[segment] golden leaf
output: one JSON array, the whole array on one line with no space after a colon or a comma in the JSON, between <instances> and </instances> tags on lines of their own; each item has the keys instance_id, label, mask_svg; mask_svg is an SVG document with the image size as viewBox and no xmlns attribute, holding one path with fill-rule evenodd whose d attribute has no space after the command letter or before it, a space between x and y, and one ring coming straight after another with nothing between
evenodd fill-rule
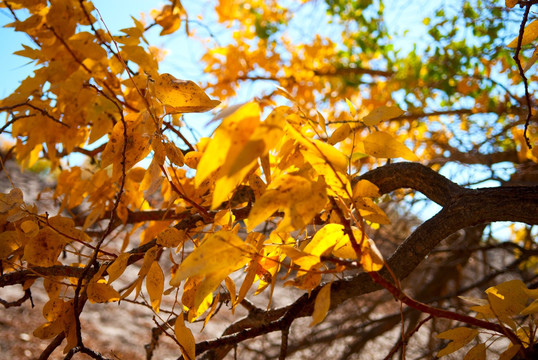
<instances>
[{"instance_id":1,"label":"golden leaf","mask_svg":"<svg viewBox=\"0 0 538 360\"><path fill-rule=\"evenodd\" d=\"M331 284L330 282L322 287L317 296L314 305L314 310L312 314L312 322L310 323L310 327L314 326L324 320L330 308Z\"/></svg>"},{"instance_id":2,"label":"golden leaf","mask_svg":"<svg viewBox=\"0 0 538 360\"><path fill-rule=\"evenodd\" d=\"M463 360L486 360L486 345L483 343L479 343L469 350L465 356Z\"/></svg>"},{"instance_id":3,"label":"golden leaf","mask_svg":"<svg viewBox=\"0 0 538 360\"><path fill-rule=\"evenodd\" d=\"M164 247L168 247L173 248L178 246L186 240L185 231L176 229L176 228L171 227L166 229L157 235L157 244L158 244Z\"/></svg>"},{"instance_id":4,"label":"golden leaf","mask_svg":"<svg viewBox=\"0 0 538 360\"><path fill-rule=\"evenodd\" d=\"M5 259L9 256L16 250L21 247L23 242L19 238L19 234L15 231L4 231L0 233L0 259Z\"/></svg>"},{"instance_id":5,"label":"golden leaf","mask_svg":"<svg viewBox=\"0 0 538 360\"><path fill-rule=\"evenodd\" d=\"M464 346L473 340L478 334L478 330L465 327L458 327L441 333L436 336L438 338L452 340L447 346L437 353L437 357L441 357L447 355L456 351Z\"/></svg>"},{"instance_id":6,"label":"golden leaf","mask_svg":"<svg viewBox=\"0 0 538 360\"><path fill-rule=\"evenodd\" d=\"M229 169L251 136L259 125L260 117L260 109L257 103L252 102L242 106L225 118L215 132L212 138L207 146L199 163L195 179L196 188L214 172L219 168L225 166Z\"/></svg>"},{"instance_id":7,"label":"golden leaf","mask_svg":"<svg viewBox=\"0 0 538 360\"><path fill-rule=\"evenodd\" d=\"M381 122L395 118L405 113L399 108L395 106L388 107L386 106L382 106L375 109L362 119L363 123L368 126L373 126L378 124Z\"/></svg>"},{"instance_id":8,"label":"golden leaf","mask_svg":"<svg viewBox=\"0 0 538 360\"><path fill-rule=\"evenodd\" d=\"M117 279L122 275L126 268L131 254L127 253L122 253L110 264L106 270L109 276L108 283L109 284L110 284Z\"/></svg>"},{"instance_id":9,"label":"golden leaf","mask_svg":"<svg viewBox=\"0 0 538 360\"><path fill-rule=\"evenodd\" d=\"M351 128L349 124L345 123L334 131L328 140L328 144L333 145L343 140L348 137L351 132Z\"/></svg>"},{"instance_id":10,"label":"golden leaf","mask_svg":"<svg viewBox=\"0 0 538 360\"><path fill-rule=\"evenodd\" d=\"M220 101L210 99L198 85L192 81L186 80L180 80L165 72L157 78L154 85L156 97L168 108L170 113L175 112L183 113L200 112L208 111L219 105Z\"/></svg>"},{"instance_id":11,"label":"golden leaf","mask_svg":"<svg viewBox=\"0 0 538 360\"><path fill-rule=\"evenodd\" d=\"M49 228L42 228L38 235L30 239L24 248L24 259L29 263L36 266L50 266L55 265L58 257L61 253L66 243L64 240L65 238L59 235Z\"/></svg>"},{"instance_id":12,"label":"golden leaf","mask_svg":"<svg viewBox=\"0 0 538 360\"><path fill-rule=\"evenodd\" d=\"M146 277L146 288L150 299L151 305L154 311L158 313L164 289L164 275L162 270L158 262L154 261L151 265Z\"/></svg>"},{"instance_id":13,"label":"golden leaf","mask_svg":"<svg viewBox=\"0 0 538 360\"><path fill-rule=\"evenodd\" d=\"M353 198L362 197L372 197L370 198L378 197L380 196L379 192L379 188L374 184L367 180L362 179L354 186L353 191Z\"/></svg>"},{"instance_id":14,"label":"golden leaf","mask_svg":"<svg viewBox=\"0 0 538 360\"><path fill-rule=\"evenodd\" d=\"M179 343L181 352L186 360L195 360L195 340L191 330L186 327L182 311L177 318L174 329L175 336Z\"/></svg>"},{"instance_id":15,"label":"golden leaf","mask_svg":"<svg viewBox=\"0 0 538 360\"><path fill-rule=\"evenodd\" d=\"M256 226L271 216L275 211L280 210L286 213L275 232L283 232L292 229L299 229L303 227L320 211L324 208L327 200L326 193L326 185L323 177L319 177L315 183L302 176L285 174L274 180L263 195L255 202L250 212L247 222L247 227L248 231L252 231Z\"/></svg>"},{"instance_id":16,"label":"golden leaf","mask_svg":"<svg viewBox=\"0 0 538 360\"><path fill-rule=\"evenodd\" d=\"M103 303L119 301L120 299L120 294L110 285L106 283L102 282L93 282L88 284L87 288L87 292L88 300L92 303Z\"/></svg>"},{"instance_id":17,"label":"golden leaf","mask_svg":"<svg viewBox=\"0 0 538 360\"><path fill-rule=\"evenodd\" d=\"M404 145L396 140L393 136L387 133L379 131L376 131L369 135L364 140L364 149L366 154L379 158L398 158L400 157L412 161L419 161L418 157Z\"/></svg>"},{"instance_id":18,"label":"golden leaf","mask_svg":"<svg viewBox=\"0 0 538 360\"><path fill-rule=\"evenodd\" d=\"M529 44L535 40L538 36L538 20L535 20L529 24L525 27L522 40L521 45L522 46ZM517 37L510 42L506 47L513 48L517 47L519 35Z\"/></svg>"},{"instance_id":19,"label":"golden leaf","mask_svg":"<svg viewBox=\"0 0 538 360\"><path fill-rule=\"evenodd\" d=\"M17 188L12 188L8 194L0 194L0 213L4 213L8 211L13 208L17 207L23 204L23 193L21 189Z\"/></svg>"},{"instance_id":20,"label":"golden leaf","mask_svg":"<svg viewBox=\"0 0 538 360\"><path fill-rule=\"evenodd\" d=\"M170 286L179 286L182 280L192 276L210 274L216 272L228 272L228 274L238 269L247 263L251 251L250 247L246 244L234 233L225 231L219 231L211 235L184 260L170 281Z\"/></svg>"}]
</instances>

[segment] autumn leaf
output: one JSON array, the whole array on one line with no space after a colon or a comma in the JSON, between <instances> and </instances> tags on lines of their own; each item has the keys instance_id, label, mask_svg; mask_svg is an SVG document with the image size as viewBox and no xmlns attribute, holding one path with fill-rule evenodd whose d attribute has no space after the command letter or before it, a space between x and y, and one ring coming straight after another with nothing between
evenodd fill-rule
<instances>
[{"instance_id":1,"label":"autumn leaf","mask_svg":"<svg viewBox=\"0 0 538 360\"><path fill-rule=\"evenodd\" d=\"M398 158L400 157L412 161L419 161L418 157L405 146L399 142L391 135L385 132L377 131L367 136L363 141L365 152L366 153L377 158Z\"/></svg>"},{"instance_id":2,"label":"autumn leaf","mask_svg":"<svg viewBox=\"0 0 538 360\"><path fill-rule=\"evenodd\" d=\"M192 81L188 80L180 80L167 73L163 73L157 78L154 85L155 96L166 106L169 113L177 112L182 113L203 112L208 111L219 105L220 101L210 99L198 85Z\"/></svg>"},{"instance_id":3,"label":"autumn leaf","mask_svg":"<svg viewBox=\"0 0 538 360\"><path fill-rule=\"evenodd\" d=\"M317 293L316 299L314 305L314 310L312 314L312 322L310 323L310 327L314 326L318 324L324 320L330 308L331 284L330 282L322 287L318 294Z\"/></svg>"},{"instance_id":4,"label":"autumn leaf","mask_svg":"<svg viewBox=\"0 0 538 360\"><path fill-rule=\"evenodd\" d=\"M176 320L174 328L174 332L177 339L179 343L181 352L186 360L195 360L195 340L191 330L186 327L184 320L183 314L181 311Z\"/></svg>"},{"instance_id":5,"label":"autumn leaf","mask_svg":"<svg viewBox=\"0 0 538 360\"><path fill-rule=\"evenodd\" d=\"M305 226L315 215L319 211L324 207L327 200L325 190L325 183L324 178L320 176L315 182L308 179L302 176L286 174L274 180L263 195L254 204L248 218L247 227L248 231L252 231L254 227L271 216L275 211L279 210L284 212L285 216L276 229L277 232L286 231L292 229L299 229Z\"/></svg>"},{"instance_id":6,"label":"autumn leaf","mask_svg":"<svg viewBox=\"0 0 538 360\"><path fill-rule=\"evenodd\" d=\"M151 305L153 309L158 314L164 289L164 275L162 270L158 262L154 261L151 266L146 276L146 287L150 300Z\"/></svg>"},{"instance_id":7,"label":"autumn leaf","mask_svg":"<svg viewBox=\"0 0 538 360\"><path fill-rule=\"evenodd\" d=\"M484 343L479 343L469 350L465 356L463 360L486 360L486 344Z\"/></svg>"},{"instance_id":8,"label":"autumn leaf","mask_svg":"<svg viewBox=\"0 0 538 360\"><path fill-rule=\"evenodd\" d=\"M120 295L112 286L107 283L103 282L90 282L87 287L87 292L88 300L92 303L103 303L119 301L120 299Z\"/></svg>"},{"instance_id":9,"label":"autumn leaf","mask_svg":"<svg viewBox=\"0 0 538 360\"><path fill-rule=\"evenodd\" d=\"M0 213L4 213L8 211L13 208L17 207L23 204L23 193L21 189L17 188L12 188L9 193L5 194L0 194Z\"/></svg>"},{"instance_id":10,"label":"autumn leaf","mask_svg":"<svg viewBox=\"0 0 538 360\"><path fill-rule=\"evenodd\" d=\"M401 109L395 106L387 107L388 106L383 106L375 109L362 119L363 123L368 126L373 126L385 121L398 117L404 113Z\"/></svg>"},{"instance_id":11,"label":"autumn leaf","mask_svg":"<svg viewBox=\"0 0 538 360\"><path fill-rule=\"evenodd\" d=\"M122 253L108 266L106 272L107 270L108 276L109 274L108 284L110 284L117 279L122 275L126 268L131 254L127 253Z\"/></svg>"},{"instance_id":12,"label":"autumn leaf","mask_svg":"<svg viewBox=\"0 0 538 360\"><path fill-rule=\"evenodd\" d=\"M192 276L210 274L216 272L226 272L231 273L246 264L249 258L250 247L241 240L238 236L231 232L223 231L219 231L211 235L184 260L177 271L173 276L170 282L170 286L179 286L182 280ZM226 257L221 255L226 253Z\"/></svg>"},{"instance_id":13,"label":"autumn leaf","mask_svg":"<svg viewBox=\"0 0 538 360\"><path fill-rule=\"evenodd\" d=\"M160 13L155 12L157 11L152 11L152 16L155 18L155 22L161 26L162 30L160 33L161 36L171 34L180 28L181 22L182 5L179 2L171 5L165 5L162 9Z\"/></svg>"},{"instance_id":14,"label":"autumn leaf","mask_svg":"<svg viewBox=\"0 0 538 360\"><path fill-rule=\"evenodd\" d=\"M525 27L521 44L521 46L524 46L529 44L535 40L538 36L538 20L534 20L529 24ZM518 36L510 42L510 43L506 46L510 48L514 48L518 45L519 36Z\"/></svg>"},{"instance_id":15,"label":"autumn leaf","mask_svg":"<svg viewBox=\"0 0 538 360\"><path fill-rule=\"evenodd\" d=\"M198 188L212 173L218 189L215 189L212 201L212 208L218 207L245 176L252 166L256 156L252 160L249 154L243 158L240 155L249 142L259 125L260 119L260 109L258 103L248 103L238 108L224 119L221 124L216 130L203 155L198 165L198 169L195 179L195 184ZM262 153L266 147L263 141L260 144L259 139L253 141L262 146L255 149L256 153ZM232 174L232 166L234 171Z\"/></svg>"},{"instance_id":16,"label":"autumn leaf","mask_svg":"<svg viewBox=\"0 0 538 360\"><path fill-rule=\"evenodd\" d=\"M473 340L478 334L478 330L465 327L458 327L441 333L435 336L438 338L450 340L449 344L444 348L437 353L437 357L441 357L452 353L456 351L464 346Z\"/></svg>"}]
</instances>

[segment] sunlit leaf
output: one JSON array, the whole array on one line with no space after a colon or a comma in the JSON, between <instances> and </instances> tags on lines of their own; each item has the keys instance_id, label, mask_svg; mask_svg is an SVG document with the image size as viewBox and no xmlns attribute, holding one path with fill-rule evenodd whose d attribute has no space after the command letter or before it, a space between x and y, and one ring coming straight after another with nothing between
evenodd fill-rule
<instances>
[{"instance_id":1,"label":"sunlit leaf","mask_svg":"<svg viewBox=\"0 0 538 360\"><path fill-rule=\"evenodd\" d=\"M192 276L209 274L218 271L231 273L246 264L249 258L250 247L241 240L238 236L233 233L225 231L220 231L211 235L184 260L177 271L173 276L170 282L170 286L179 286L181 282L188 277Z\"/></svg>"},{"instance_id":2,"label":"sunlit leaf","mask_svg":"<svg viewBox=\"0 0 538 360\"><path fill-rule=\"evenodd\" d=\"M396 140L393 136L385 132L377 131L367 136L363 141L365 152L369 155L379 158L403 158L412 161L419 161L418 157L404 145Z\"/></svg>"},{"instance_id":3,"label":"sunlit leaf","mask_svg":"<svg viewBox=\"0 0 538 360\"><path fill-rule=\"evenodd\" d=\"M375 109L362 119L363 123L368 126L373 126L378 124L381 122L395 118L402 115L404 112L399 107L393 106L390 107L386 106L382 106Z\"/></svg>"},{"instance_id":4,"label":"sunlit leaf","mask_svg":"<svg viewBox=\"0 0 538 360\"><path fill-rule=\"evenodd\" d=\"M524 46L529 44L535 40L538 36L538 20L535 20L529 24L525 27L521 44L521 46ZM517 37L510 42L507 46L508 47L513 48L517 47L519 36L518 34L518 37Z\"/></svg>"},{"instance_id":5,"label":"sunlit leaf","mask_svg":"<svg viewBox=\"0 0 538 360\"><path fill-rule=\"evenodd\" d=\"M168 106L169 112L178 112L182 113L199 112L204 112L212 109L220 104L220 101L210 99L198 85L192 81L188 80L180 80L167 73L163 73L155 81L155 95L163 104Z\"/></svg>"}]
</instances>

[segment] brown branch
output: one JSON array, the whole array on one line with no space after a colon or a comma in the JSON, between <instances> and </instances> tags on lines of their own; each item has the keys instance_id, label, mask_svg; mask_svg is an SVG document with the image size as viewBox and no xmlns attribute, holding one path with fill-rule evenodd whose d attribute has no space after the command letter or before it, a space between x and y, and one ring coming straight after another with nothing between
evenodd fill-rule
<instances>
[{"instance_id":1,"label":"brown branch","mask_svg":"<svg viewBox=\"0 0 538 360\"><path fill-rule=\"evenodd\" d=\"M532 107L528 85L528 81L521 63L519 56L521 49L524 32L531 6L533 5L533 2L526 2L525 5L525 11L520 26L519 34L515 53L513 57L518 67L519 73L524 83L525 95L527 106L528 111L524 131L524 138L529 149L533 148L532 147L527 133L530 120L532 116Z\"/></svg>"},{"instance_id":2,"label":"brown branch","mask_svg":"<svg viewBox=\"0 0 538 360\"><path fill-rule=\"evenodd\" d=\"M17 300L8 302L8 301L1 299L0 300L0 304L4 306L5 308L16 307L21 306L25 301L30 299L32 303L32 307L34 307L33 303L30 289L26 289L23 296Z\"/></svg>"},{"instance_id":3,"label":"brown branch","mask_svg":"<svg viewBox=\"0 0 538 360\"><path fill-rule=\"evenodd\" d=\"M398 288L388 281L377 272L370 272L369 274L373 280L373 281L387 289L395 298L403 302L407 305L422 312L427 313L435 317L450 319L465 323L469 325L485 329L491 330L500 334L505 335L510 339L513 344L517 345L521 345L521 341L514 332L505 326L479 319L466 315L433 307L417 301L409 297Z\"/></svg>"}]
</instances>

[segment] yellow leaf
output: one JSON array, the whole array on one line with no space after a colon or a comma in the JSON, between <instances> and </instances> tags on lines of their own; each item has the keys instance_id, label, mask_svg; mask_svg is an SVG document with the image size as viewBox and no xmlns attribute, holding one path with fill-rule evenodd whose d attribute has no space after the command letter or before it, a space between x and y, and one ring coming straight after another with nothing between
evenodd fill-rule
<instances>
[{"instance_id":1,"label":"yellow leaf","mask_svg":"<svg viewBox=\"0 0 538 360\"><path fill-rule=\"evenodd\" d=\"M350 113L354 118L356 115L356 109L354 105L350 100L346 98L345 100L347 105L348 105Z\"/></svg>"},{"instance_id":2,"label":"yellow leaf","mask_svg":"<svg viewBox=\"0 0 538 360\"><path fill-rule=\"evenodd\" d=\"M184 156L182 151L174 144L170 142L165 142L164 144L166 151L166 155L171 162L176 165L180 167L184 165Z\"/></svg>"},{"instance_id":3,"label":"yellow leaf","mask_svg":"<svg viewBox=\"0 0 538 360\"><path fill-rule=\"evenodd\" d=\"M383 267L384 261L382 255L371 238L365 238L362 245L361 250L361 264L364 270L368 272L379 271Z\"/></svg>"},{"instance_id":4,"label":"yellow leaf","mask_svg":"<svg viewBox=\"0 0 538 360\"><path fill-rule=\"evenodd\" d=\"M275 211L280 210L286 213L275 232L284 232L290 229L299 229L303 227L320 211L324 208L327 200L326 193L326 185L323 177L320 176L316 182L311 181L302 176L285 174L273 181L266 191L254 204L250 212L247 222L247 229L249 231L272 215Z\"/></svg>"},{"instance_id":5,"label":"yellow leaf","mask_svg":"<svg viewBox=\"0 0 538 360\"><path fill-rule=\"evenodd\" d=\"M66 243L64 238L49 228L42 228L38 235L30 239L24 248L24 258L29 263L36 266L50 266L55 265L58 257L61 253Z\"/></svg>"},{"instance_id":6,"label":"yellow leaf","mask_svg":"<svg viewBox=\"0 0 538 360\"><path fill-rule=\"evenodd\" d=\"M160 33L161 36L173 33L180 28L181 22L181 6L169 5L165 5L162 10L158 15L154 16L156 23L160 25L163 29Z\"/></svg>"},{"instance_id":7,"label":"yellow leaf","mask_svg":"<svg viewBox=\"0 0 538 360\"><path fill-rule=\"evenodd\" d=\"M474 339L478 334L478 330L465 327L458 327L441 333L436 336L438 338L452 340L445 348L438 352L437 357L441 357L447 355L456 351L464 346Z\"/></svg>"},{"instance_id":8,"label":"yellow leaf","mask_svg":"<svg viewBox=\"0 0 538 360\"><path fill-rule=\"evenodd\" d=\"M300 250L292 246L284 245L280 247L282 252L291 259L292 259L294 263L300 267L302 271L307 271L314 267L315 265L319 264L321 260L319 255L313 255Z\"/></svg>"},{"instance_id":9,"label":"yellow leaf","mask_svg":"<svg viewBox=\"0 0 538 360\"><path fill-rule=\"evenodd\" d=\"M219 231L211 235L184 260L177 271L173 276L170 282L170 286L179 286L182 280L192 276L209 274L217 271L221 271L231 273L246 264L249 259L250 247L246 244L234 233L225 231Z\"/></svg>"},{"instance_id":10,"label":"yellow leaf","mask_svg":"<svg viewBox=\"0 0 538 360\"><path fill-rule=\"evenodd\" d=\"M195 360L195 340L191 330L186 327L184 319L183 313L181 312L176 320L174 331L176 338L180 345L180 349L185 359L190 360Z\"/></svg>"},{"instance_id":11,"label":"yellow leaf","mask_svg":"<svg viewBox=\"0 0 538 360\"><path fill-rule=\"evenodd\" d=\"M518 2L518 0L505 0L505 6L509 8L513 8Z\"/></svg>"},{"instance_id":12,"label":"yellow leaf","mask_svg":"<svg viewBox=\"0 0 538 360\"><path fill-rule=\"evenodd\" d=\"M379 188L374 184L367 180L362 179L364 180L361 180L354 186L353 191L353 198L362 197L372 197L370 198L378 197L380 196L379 192Z\"/></svg>"},{"instance_id":13,"label":"yellow leaf","mask_svg":"<svg viewBox=\"0 0 538 360\"><path fill-rule=\"evenodd\" d=\"M4 231L0 233L0 259L5 259L9 256L16 250L22 246L22 242L19 238L19 234L15 231Z\"/></svg>"},{"instance_id":14,"label":"yellow leaf","mask_svg":"<svg viewBox=\"0 0 538 360\"><path fill-rule=\"evenodd\" d=\"M521 46L523 46L529 44L535 40L538 36L538 20L534 20L534 21L527 25L524 30ZM507 47L511 48L515 48L517 47L519 35L517 37L510 42L507 46Z\"/></svg>"},{"instance_id":15,"label":"yellow leaf","mask_svg":"<svg viewBox=\"0 0 538 360\"><path fill-rule=\"evenodd\" d=\"M56 298L48 301L43 307L43 308L42 312L44 317L47 321L51 322L61 317L61 316L65 311L64 307L65 303L64 301L58 298Z\"/></svg>"},{"instance_id":16,"label":"yellow leaf","mask_svg":"<svg viewBox=\"0 0 538 360\"><path fill-rule=\"evenodd\" d=\"M368 126L373 126L378 124L381 122L395 118L405 113L399 108L395 106L388 107L386 106L382 106L375 109L362 119L363 123Z\"/></svg>"},{"instance_id":17,"label":"yellow leaf","mask_svg":"<svg viewBox=\"0 0 538 360\"><path fill-rule=\"evenodd\" d=\"M327 134L326 123L326 121L323 115L318 111L317 110L317 115L318 123L325 134Z\"/></svg>"},{"instance_id":18,"label":"yellow leaf","mask_svg":"<svg viewBox=\"0 0 538 360\"><path fill-rule=\"evenodd\" d=\"M143 179L139 187L139 191L145 191L146 195L150 195L156 192L163 181L163 177L161 175L161 169L159 165L158 160L154 158L146 171Z\"/></svg>"},{"instance_id":19,"label":"yellow leaf","mask_svg":"<svg viewBox=\"0 0 538 360\"><path fill-rule=\"evenodd\" d=\"M162 270L158 262L154 261L151 265L146 277L146 288L150 299L151 305L154 311L158 313L164 289L164 275Z\"/></svg>"},{"instance_id":20,"label":"yellow leaf","mask_svg":"<svg viewBox=\"0 0 538 360\"><path fill-rule=\"evenodd\" d=\"M465 355L464 360L485 360L486 358L486 345L483 343L479 343L469 350L469 352Z\"/></svg>"},{"instance_id":21,"label":"yellow leaf","mask_svg":"<svg viewBox=\"0 0 538 360\"><path fill-rule=\"evenodd\" d=\"M185 164L192 169L197 169L200 160L203 154L200 152L195 151L191 151L186 154L185 153L184 160Z\"/></svg>"},{"instance_id":22,"label":"yellow leaf","mask_svg":"<svg viewBox=\"0 0 538 360\"><path fill-rule=\"evenodd\" d=\"M331 294L330 292L332 282L323 286L316 297L314 305L314 310L312 314L313 321L310 323L310 327L314 326L319 323L323 321L327 314L330 308L330 298Z\"/></svg>"},{"instance_id":23,"label":"yellow leaf","mask_svg":"<svg viewBox=\"0 0 538 360\"><path fill-rule=\"evenodd\" d=\"M207 308L207 302L209 296L209 304L211 304L213 297L213 292L221 283L226 278L229 273L229 268L224 268L212 273L206 274L204 278L200 283L197 289L194 300L193 309L196 313L198 315L202 314Z\"/></svg>"},{"instance_id":24,"label":"yellow leaf","mask_svg":"<svg viewBox=\"0 0 538 360\"><path fill-rule=\"evenodd\" d=\"M121 253L114 261L113 263L108 266L107 270L106 270L109 276L108 283L109 284L110 284L117 279L122 275L126 268L131 254L127 253Z\"/></svg>"},{"instance_id":25,"label":"yellow leaf","mask_svg":"<svg viewBox=\"0 0 538 360\"><path fill-rule=\"evenodd\" d=\"M199 163L195 179L195 186L198 187L213 173L220 168L218 177L228 176L232 166L258 126L260 119L260 106L256 103L247 103L225 118L215 132L211 140L207 146ZM230 179L226 184L221 182L219 191L214 190L213 205L213 209L219 206L225 199L233 189L246 173L242 172ZM240 164L244 166L252 165L251 160L247 159L247 163Z\"/></svg>"},{"instance_id":26,"label":"yellow leaf","mask_svg":"<svg viewBox=\"0 0 538 360\"><path fill-rule=\"evenodd\" d=\"M326 253L331 251L336 244L345 236L344 231L344 226L339 224L327 224L317 232L312 239L306 246L303 251L312 255L320 256Z\"/></svg>"},{"instance_id":27,"label":"yellow leaf","mask_svg":"<svg viewBox=\"0 0 538 360\"><path fill-rule=\"evenodd\" d=\"M110 285L106 283L100 282L93 282L88 284L87 288L87 292L88 300L92 303L103 303L119 301L120 299L120 294Z\"/></svg>"},{"instance_id":28,"label":"yellow leaf","mask_svg":"<svg viewBox=\"0 0 538 360\"><path fill-rule=\"evenodd\" d=\"M509 326L515 329L517 324L511 319L519 314L525 309L528 298L526 291L527 289L524 283L520 280L511 280L489 288L486 291L490 305L493 310L493 312L498 318Z\"/></svg>"},{"instance_id":29,"label":"yellow leaf","mask_svg":"<svg viewBox=\"0 0 538 360\"><path fill-rule=\"evenodd\" d=\"M286 127L286 131L289 136L302 145L311 153L324 161L329 163L338 170L345 172L347 167L348 161L345 155L331 145L316 139L311 139L307 138L292 126L288 124Z\"/></svg>"},{"instance_id":30,"label":"yellow leaf","mask_svg":"<svg viewBox=\"0 0 538 360\"><path fill-rule=\"evenodd\" d=\"M379 131L376 131L369 135L364 140L364 148L366 154L379 158L398 158L400 157L412 161L419 161L418 157L404 145L396 140L393 136L387 133Z\"/></svg>"},{"instance_id":31,"label":"yellow leaf","mask_svg":"<svg viewBox=\"0 0 538 360\"><path fill-rule=\"evenodd\" d=\"M230 277L226 277L225 280L225 284L228 291L230 295L230 302L232 305L233 306L235 304L236 296L236 287L234 282ZM233 312L233 308L232 307L232 312Z\"/></svg>"},{"instance_id":32,"label":"yellow leaf","mask_svg":"<svg viewBox=\"0 0 538 360\"><path fill-rule=\"evenodd\" d=\"M343 140L348 137L348 136L351 132L351 128L349 124L345 123L334 131L328 140L329 145L333 145Z\"/></svg>"},{"instance_id":33,"label":"yellow leaf","mask_svg":"<svg viewBox=\"0 0 538 360\"><path fill-rule=\"evenodd\" d=\"M38 338L43 339L49 339L54 337L64 331L64 322L60 319L55 321L46 323L40 326L34 330L33 335Z\"/></svg>"},{"instance_id":34,"label":"yellow leaf","mask_svg":"<svg viewBox=\"0 0 538 360\"><path fill-rule=\"evenodd\" d=\"M215 313L218 307L217 306L219 305L220 293L217 293L214 299L213 300L211 308L207 315L205 316L204 323L202 329L203 330L211 318Z\"/></svg>"},{"instance_id":35,"label":"yellow leaf","mask_svg":"<svg viewBox=\"0 0 538 360\"><path fill-rule=\"evenodd\" d=\"M0 213L4 213L8 211L13 208L17 207L23 204L23 193L21 189L17 188L12 188L8 194L0 194Z\"/></svg>"},{"instance_id":36,"label":"yellow leaf","mask_svg":"<svg viewBox=\"0 0 538 360\"><path fill-rule=\"evenodd\" d=\"M135 132L133 128L134 124L133 120L132 121L127 122L127 139L125 139L124 126L123 122L117 122L113 129L102 155L102 167L105 167L113 163L113 179L119 178L124 165L126 171L134 166L139 161L143 159L149 152L149 138L138 132ZM122 161L125 141L127 141L125 148L125 161L122 166Z\"/></svg>"},{"instance_id":37,"label":"yellow leaf","mask_svg":"<svg viewBox=\"0 0 538 360\"><path fill-rule=\"evenodd\" d=\"M289 107L282 106L273 110L269 116L264 121L257 126L252 134L245 142L235 139L232 143L228 152L224 163L219 172L219 178L216 182L213 199L212 208L218 207L226 198L230 193L245 177L256 163L258 158L264 156L271 150L281 141L286 117ZM243 134L246 136L250 135L250 129L246 129ZM256 116L259 112L259 108L256 108Z\"/></svg>"},{"instance_id":38,"label":"yellow leaf","mask_svg":"<svg viewBox=\"0 0 538 360\"><path fill-rule=\"evenodd\" d=\"M302 276L298 276L293 280L285 282L283 286L293 286L303 290L311 290L320 284L321 280L321 272L308 272Z\"/></svg>"},{"instance_id":39,"label":"yellow leaf","mask_svg":"<svg viewBox=\"0 0 538 360\"><path fill-rule=\"evenodd\" d=\"M186 239L185 232L184 230L179 230L175 228L171 227L166 229L157 235L157 244L162 245L160 246L174 248L178 246L183 243Z\"/></svg>"},{"instance_id":40,"label":"yellow leaf","mask_svg":"<svg viewBox=\"0 0 538 360\"><path fill-rule=\"evenodd\" d=\"M198 85L192 81L186 80L180 80L167 73L166 73L159 76L155 81L155 95L164 105L168 105L172 112L186 113L195 112L203 112L208 111L219 105L220 101L210 99Z\"/></svg>"},{"instance_id":41,"label":"yellow leaf","mask_svg":"<svg viewBox=\"0 0 538 360\"><path fill-rule=\"evenodd\" d=\"M532 55L529 59L527 63L524 68L524 72L525 72L533 66L538 60L538 47L536 47Z\"/></svg>"}]
</instances>

